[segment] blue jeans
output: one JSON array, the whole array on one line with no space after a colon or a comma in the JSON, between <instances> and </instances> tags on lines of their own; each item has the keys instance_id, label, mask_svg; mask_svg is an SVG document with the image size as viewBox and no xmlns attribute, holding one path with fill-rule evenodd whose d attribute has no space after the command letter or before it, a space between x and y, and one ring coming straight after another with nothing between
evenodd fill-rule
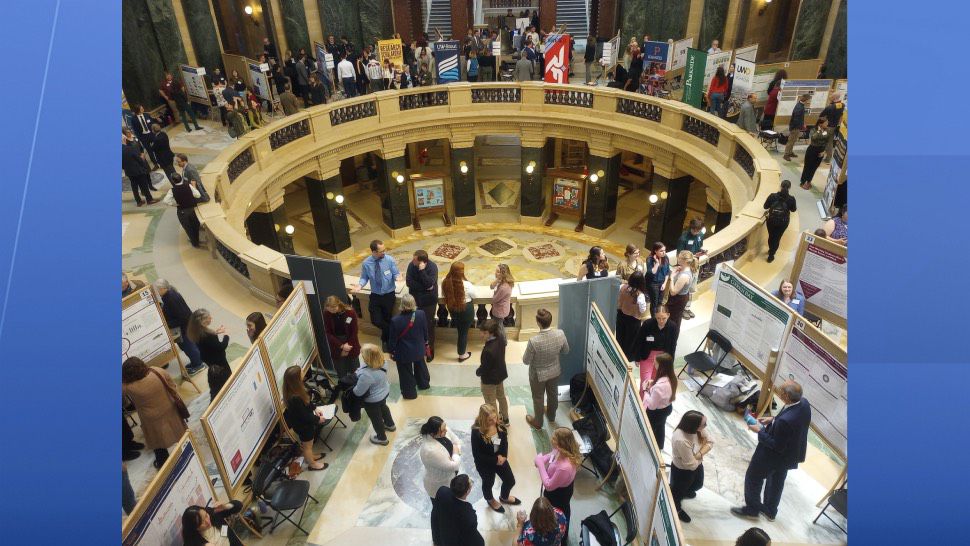
<instances>
[{"instance_id":1,"label":"blue jeans","mask_svg":"<svg viewBox=\"0 0 970 546\"><path fill-rule=\"evenodd\" d=\"M709 98L710 98L710 108L709 112L717 116L721 116L721 110L724 99L724 93L712 93Z\"/></svg>"},{"instance_id":2,"label":"blue jeans","mask_svg":"<svg viewBox=\"0 0 970 546\"><path fill-rule=\"evenodd\" d=\"M344 90L345 97L349 97L348 98L357 96L357 87L355 78L346 78L342 78L342 82Z\"/></svg>"},{"instance_id":3,"label":"blue jeans","mask_svg":"<svg viewBox=\"0 0 970 546\"><path fill-rule=\"evenodd\" d=\"M198 346L191 342L184 334L180 337L181 341L177 344L188 357L190 361L186 368L194 370L203 365L200 352Z\"/></svg>"}]
</instances>

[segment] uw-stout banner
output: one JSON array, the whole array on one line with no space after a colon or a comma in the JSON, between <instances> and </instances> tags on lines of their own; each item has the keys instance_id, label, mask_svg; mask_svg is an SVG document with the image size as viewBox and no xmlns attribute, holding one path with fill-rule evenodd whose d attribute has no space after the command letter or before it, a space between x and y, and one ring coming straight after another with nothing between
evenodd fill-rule
<instances>
[{"instance_id":1,"label":"uw-stout banner","mask_svg":"<svg viewBox=\"0 0 970 546\"><path fill-rule=\"evenodd\" d=\"M643 56L643 70L647 71L652 65L657 66L661 70L666 70L668 62L670 45L666 42L654 41L648 41L643 44L644 51Z\"/></svg>"},{"instance_id":2,"label":"uw-stout banner","mask_svg":"<svg viewBox=\"0 0 970 546\"><path fill-rule=\"evenodd\" d=\"M388 40L380 40L377 42L378 48L379 59L382 65L385 59L390 59L393 65L399 68L403 66L403 47L400 39L390 39Z\"/></svg>"},{"instance_id":3,"label":"uw-stout banner","mask_svg":"<svg viewBox=\"0 0 970 546\"><path fill-rule=\"evenodd\" d=\"M253 86L253 91L256 96L267 101L273 101L272 96L266 73L270 70L267 64L247 63L248 68Z\"/></svg>"},{"instance_id":4,"label":"uw-stout banner","mask_svg":"<svg viewBox=\"0 0 970 546\"><path fill-rule=\"evenodd\" d=\"M706 90L716 72L718 66L723 66L726 75L734 52L730 50L708 55L706 61L704 76L704 86Z\"/></svg>"},{"instance_id":5,"label":"uw-stout banner","mask_svg":"<svg viewBox=\"0 0 970 546\"><path fill-rule=\"evenodd\" d=\"M702 102L702 97L705 92L705 85L703 81L704 77L707 55L705 51L688 48L687 57L685 67L683 94L682 101L685 103L700 109Z\"/></svg>"},{"instance_id":6,"label":"uw-stout banner","mask_svg":"<svg viewBox=\"0 0 970 546\"><path fill-rule=\"evenodd\" d=\"M687 58L688 51L693 45L694 38L690 37L674 42L673 47L673 51L669 58L670 59L669 70L674 70L685 67Z\"/></svg>"},{"instance_id":7,"label":"uw-stout banner","mask_svg":"<svg viewBox=\"0 0 970 546\"><path fill-rule=\"evenodd\" d=\"M209 106L211 105L207 86L204 77L206 73L205 69L201 67L194 67L186 65L180 65L180 70L185 87L187 96L190 101Z\"/></svg>"},{"instance_id":8,"label":"uw-stout banner","mask_svg":"<svg viewBox=\"0 0 970 546\"><path fill-rule=\"evenodd\" d=\"M568 83L568 75L569 71L568 62L569 47L571 38L568 34L563 34L554 42L550 45L547 41L544 53L545 68L544 79L545 83L555 83L564 84Z\"/></svg>"},{"instance_id":9,"label":"uw-stout banner","mask_svg":"<svg viewBox=\"0 0 970 546\"><path fill-rule=\"evenodd\" d=\"M437 67L438 75L437 83L441 84L446 83L454 82L459 80L459 48L460 46L458 41L440 41L434 43L433 52L435 63Z\"/></svg>"}]
</instances>

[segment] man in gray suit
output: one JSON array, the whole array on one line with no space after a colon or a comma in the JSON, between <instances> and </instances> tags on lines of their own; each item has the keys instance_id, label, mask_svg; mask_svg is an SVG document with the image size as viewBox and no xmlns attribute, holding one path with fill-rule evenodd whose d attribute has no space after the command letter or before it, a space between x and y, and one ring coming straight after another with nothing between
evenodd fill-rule
<instances>
[{"instance_id":1,"label":"man in gray suit","mask_svg":"<svg viewBox=\"0 0 970 546\"><path fill-rule=\"evenodd\" d=\"M517 53L512 56L516 60L514 72L515 76L515 80L519 82L524 81L532 81L533 77L533 65L531 61L518 53Z\"/></svg>"},{"instance_id":2,"label":"man in gray suit","mask_svg":"<svg viewBox=\"0 0 970 546\"><path fill-rule=\"evenodd\" d=\"M529 340L523 358L523 363L529 367L529 380L534 406L534 415L527 415L526 420L531 427L538 430L542 428L542 416L544 412L550 423L554 420L558 406L558 384L561 373L559 355L569 353L568 342L563 330L551 328L552 316L548 310L541 308L537 311L536 321L541 331Z\"/></svg>"},{"instance_id":3,"label":"man in gray suit","mask_svg":"<svg viewBox=\"0 0 970 546\"><path fill-rule=\"evenodd\" d=\"M204 203L210 201L210 197L203 185L200 175L197 169L189 163L186 155L182 153L176 154L175 163L178 174L180 174L182 179L197 189L201 195L199 201Z\"/></svg>"}]
</instances>

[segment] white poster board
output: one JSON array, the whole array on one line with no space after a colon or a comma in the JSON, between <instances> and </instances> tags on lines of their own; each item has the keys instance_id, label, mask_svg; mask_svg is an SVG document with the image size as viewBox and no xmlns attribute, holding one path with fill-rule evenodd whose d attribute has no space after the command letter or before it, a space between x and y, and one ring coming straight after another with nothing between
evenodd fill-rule
<instances>
[{"instance_id":1,"label":"white poster board","mask_svg":"<svg viewBox=\"0 0 970 546\"><path fill-rule=\"evenodd\" d=\"M803 390L803 395L810 403L812 412L811 427L844 459L847 453L847 365L846 352L831 341L819 330L802 318L796 318L792 329L779 356L773 381L775 388L787 380L793 380L800 384Z\"/></svg>"},{"instance_id":2,"label":"white poster board","mask_svg":"<svg viewBox=\"0 0 970 546\"><path fill-rule=\"evenodd\" d=\"M620 405L622 401L622 395L628 372L627 362L617 342L613 337L608 324L599 311L598 306L593 302L589 311L587 324L586 369L592 379L592 386L596 389L596 393L605 415L613 431L617 431L620 423Z\"/></svg>"},{"instance_id":3,"label":"white poster board","mask_svg":"<svg viewBox=\"0 0 970 546\"><path fill-rule=\"evenodd\" d=\"M182 546L182 514L186 508L193 505L206 506L215 496L211 483L189 432L187 432L141 497L133 512L123 525L122 546Z\"/></svg>"},{"instance_id":4,"label":"white poster board","mask_svg":"<svg viewBox=\"0 0 970 546\"><path fill-rule=\"evenodd\" d=\"M790 117L799 97L806 93L811 95L810 103L806 108L806 117L818 114L826 107L832 80L783 80L778 96L779 103L776 115Z\"/></svg>"},{"instance_id":5,"label":"white poster board","mask_svg":"<svg viewBox=\"0 0 970 546\"><path fill-rule=\"evenodd\" d=\"M735 50L735 63L738 60L744 60L753 63L757 62L756 61L758 46L758 44L754 44L748 46L742 47Z\"/></svg>"},{"instance_id":6,"label":"white poster board","mask_svg":"<svg viewBox=\"0 0 970 546\"><path fill-rule=\"evenodd\" d=\"M301 366L305 373L317 349L303 284L298 283L288 299L273 318L262 335L267 358L274 373L279 388L278 392L282 392L283 374L288 367L295 365Z\"/></svg>"},{"instance_id":7,"label":"white poster board","mask_svg":"<svg viewBox=\"0 0 970 546\"><path fill-rule=\"evenodd\" d=\"M203 427L208 437L227 491L232 494L238 487L258 453L265 443L278 419L279 413L271 383L267 374L268 367L264 361L261 346L257 344L253 346L238 368L201 418Z\"/></svg>"},{"instance_id":8,"label":"white poster board","mask_svg":"<svg viewBox=\"0 0 970 546\"><path fill-rule=\"evenodd\" d=\"M694 39L695 38L691 37L674 42L672 51L670 57L670 63L669 70L674 70L686 67L686 62L688 49L693 47Z\"/></svg>"},{"instance_id":9,"label":"white poster board","mask_svg":"<svg viewBox=\"0 0 970 546\"><path fill-rule=\"evenodd\" d=\"M185 65L180 65L180 70L183 82L184 82L187 96L190 101L209 106L211 106L208 89L204 77L206 73L204 68Z\"/></svg>"},{"instance_id":10,"label":"white poster board","mask_svg":"<svg viewBox=\"0 0 970 546\"><path fill-rule=\"evenodd\" d=\"M725 75L727 75L733 54L733 50L719 52L721 53L708 54L705 67L704 86L705 93L716 72L718 66L723 66Z\"/></svg>"},{"instance_id":11,"label":"white poster board","mask_svg":"<svg viewBox=\"0 0 970 546\"><path fill-rule=\"evenodd\" d=\"M651 546L679 546L683 543L681 539L681 531L679 527L679 520L676 514L676 510L667 481L663 479L661 485L658 489L655 505L653 506L652 525L650 530L649 539L644 538L643 544Z\"/></svg>"},{"instance_id":12,"label":"white poster board","mask_svg":"<svg viewBox=\"0 0 970 546\"><path fill-rule=\"evenodd\" d=\"M248 62L247 64L250 74L254 94L261 99L272 102L272 92L269 85L267 76L262 67L266 67L267 71L269 66L256 63Z\"/></svg>"},{"instance_id":13,"label":"white poster board","mask_svg":"<svg viewBox=\"0 0 970 546\"><path fill-rule=\"evenodd\" d=\"M785 334L792 320L793 314L789 307L771 296L760 287L749 281L729 265L720 264L715 291L715 299L710 328L717 331L732 342L734 352L748 365L749 371L755 372L763 379L767 374L770 352L779 350L782 346Z\"/></svg>"},{"instance_id":14,"label":"white poster board","mask_svg":"<svg viewBox=\"0 0 970 546\"><path fill-rule=\"evenodd\" d=\"M122 309L122 346L121 363L133 356L139 358L146 363L151 363L155 358L164 354L172 349L166 323L157 305L154 293L151 288L145 287L138 292L139 296L134 303Z\"/></svg>"},{"instance_id":15,"label":"white poster board","mask_svg":"<svg viewBox=\"0 0 970 546\"><path fill-rule=\"evenodd\" d=\"M753 62L744 60L736 59L733 85L729 102L728 116L730 117L740 113L742 104L747 100L747 95L751 92L753 85L755 66Z\"/></svg>"},{"instance_id":16,"label":"white poster board","mask_svg":"<svg viewBox=\"0 0 970 546\"><path fill-rule=\"evenodd\" d=\"M630 382L624 392L624 402L621 417L620 433L617 437L617 445L620 467L626 479L628 489L637 517L637 524L640 536L645 537L649 535L651 524L652 505L659 482L658 473L660 457L640 400L637 394L637 387Z\"/></svg>"},{"instance_id":17,"label":"white poster board","mask_svg":"<svg viewBox=\"0 0 970 546\"><path fill-rule=\"evenodd\" d=\"M847 248L832 241L819 238L807 232L802 235L792 272L792 277L798 288L805 296L806 311L819 316L842 327L847 327Z\"/></svg>"}]
</instances>

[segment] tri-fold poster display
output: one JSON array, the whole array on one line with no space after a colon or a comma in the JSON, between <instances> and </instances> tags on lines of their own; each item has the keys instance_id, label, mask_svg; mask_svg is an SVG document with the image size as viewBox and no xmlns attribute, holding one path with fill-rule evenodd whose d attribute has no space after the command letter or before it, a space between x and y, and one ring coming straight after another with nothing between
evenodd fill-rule
<instances>
[{"instance_id":1,"label":"tri-fold poster display","mask_svg":"<svg viewBox=\"0 0 970 546\"><path fill-rule=\"evenodd\" d=\"M843 328L847 328L847 247L807 232L803 232L801 237L791 275L792 281L805 297L805 311Z\"/></svg>"},{"instance_id":2,"label":"tri-fold poster display","mask_svg":"<svg viewBox=\"0 0 970 546\"><path fill-rule=\"evenodd\" d=\"M262 338L279 391L282 392L283 375L288 367L296 365L301 367L305 374L317 352L315 340L305 293L304 284L298 283L290 296L267 326Z\"/></svg>"}]
</instances>

